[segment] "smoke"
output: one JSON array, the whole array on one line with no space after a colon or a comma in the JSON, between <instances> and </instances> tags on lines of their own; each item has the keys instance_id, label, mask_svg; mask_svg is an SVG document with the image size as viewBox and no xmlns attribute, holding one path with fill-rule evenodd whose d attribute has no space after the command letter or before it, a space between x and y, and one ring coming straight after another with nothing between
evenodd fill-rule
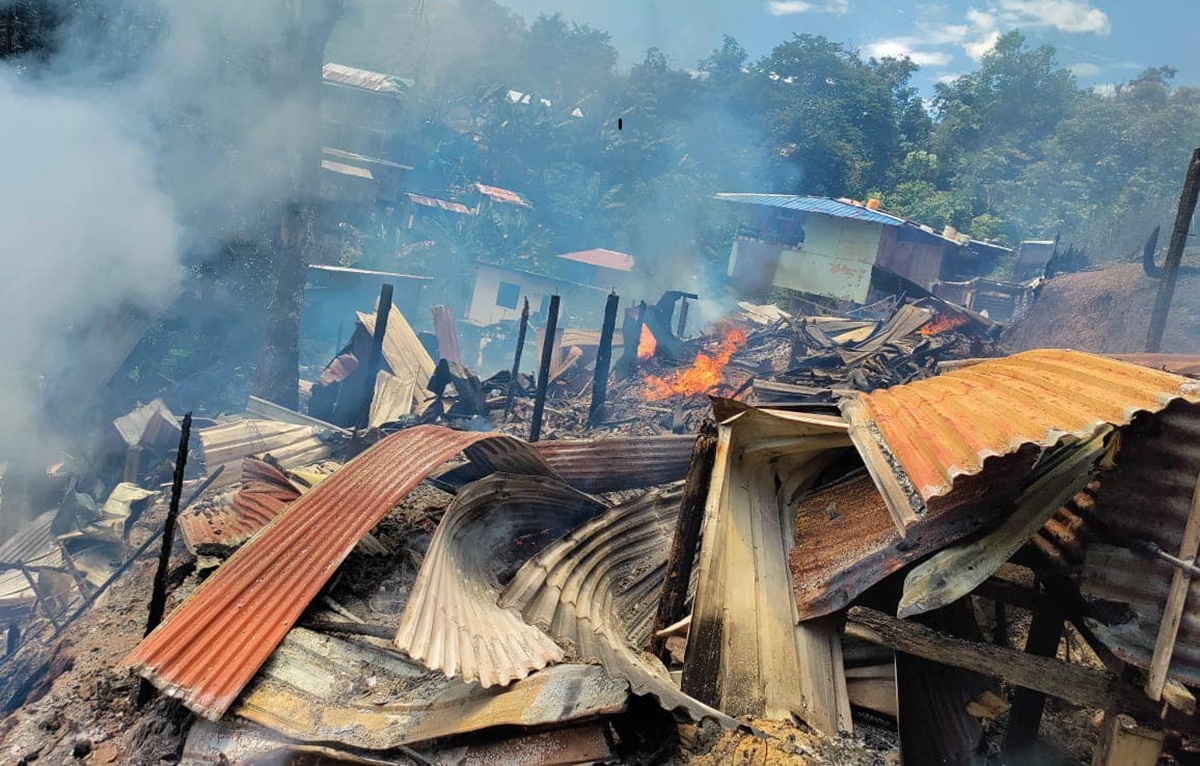
<instances>
[{"instance_id":1,"label":"smoke","mask_svg":"<svg viewBox=\"0 0 1200 766\"><path fill-rule=\"evenodd\" d=\"M0 168L0 229L3 233L3 275L0 279L0 428L0 456L23 450L41 429L41 391L47 377L73 352L65 343L70 329L89 322L97 312L126 306L146 310L158 305L177 283L180 234L173 203L156 184L151 156L106 103L81 93L18 82L9 72L0 72Z\"/></svg>"},{"instance_id":2,"label":"smoke","mask_svg":"<svg viewBox=\"0 0 1200 766\"><path fill-rule=\"evenodd\" d=\"M63 24L53 32L50 55L0 64L0 223L3 272L0 288L0 460L28 449L30 437L54 441L45 411L50 401L69 401L85 412L114 366L129 350L129 316L153 319L168 307L180 290L187 267L210 259L233 237L264 241L278 220L279 202L294 189L298 146L319 127L287 84L303 3L211 1L179 4L157 0L103 0L87 4L59 0Z\"/></svg>"}]
</instances>

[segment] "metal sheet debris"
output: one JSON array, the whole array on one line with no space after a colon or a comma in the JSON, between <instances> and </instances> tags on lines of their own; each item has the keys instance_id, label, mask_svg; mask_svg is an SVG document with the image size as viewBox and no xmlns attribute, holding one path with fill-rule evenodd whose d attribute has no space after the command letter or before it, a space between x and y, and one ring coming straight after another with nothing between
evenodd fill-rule
<instances>
[{"instance_id":1,"label":"metal sheet debris","mask_svg":"<svg viewBox=\"0 0 1200 766\"><path fill-rule=\"evenodd\" d=\"M199 435L203 450L206 471L211 475L220 466L226 466L214 486L226 486L241 480L243 460L248 457L260 457L269 454L284 467L293 468L315 463L330 457L334 450L325 430L319 427L261 420L240 420L233 422L201 429Z\"/></svg>"},{"instance_id":2,"label":"metal sheet debris","mask_svg":"<svg viewBox=\"0 0 1200 766\"><path fill-rule=\"evenodd\" d=\"M818 627L799 624L786 563L791 536L791 500L810 488L841 450L852 445L845 423L839 418L746 410L722 423L705 515L695 598L682 682L683 691L730 715L789 719L794 713L823 731L849 730L849 700L825 698L824 690L838 688L834 680L842 663L836 634L823 635Z\"/></svg>"},{"instance_id":3,"label":"metal sheet debris","mask_svg":"<svg viewBox=\"0 0 1200 766\"><path fill-rule=\"evenodd\" d=\"M648 488L681 480L685 477L690 463L694 436L669 434L658 436L618 436L587 440L565 439L538 442L533 446L568 484L584 492L599 493ZM438 478L447 485L459 486L487 475L485 469L472 463L453 469Z\"/></svg>"},{"instance_id":4,"label":"metal sheet debris","mask_svg":"<svg viewBox=\"0 0 1200 766\"><path fill-rule=\"evenodd\" d=\"M677 490L670 492L654 492L610 510L583 524L527 562L506 587L499 605L518 610L525 620L552 635L576 661L598 662L611 677L627 680L635 694L655 696L665 709L682 711L693 720L712 718L731 728L737 722L681 692L658 659L641 650L649 641L682 494Z\"/></svg>"},{"instance_id":5,"label":"metal sheet debris","mask_svg":"<svg viewBox=\"0 0 1200 766\"><path fill-rule=\"evenodd\" d=\"M261 460L246 458L243 464L242 477L245 484L221 507L200 507L181 513L178 519L179 530L188 549L198 555L226 554L233 551L274 518L290 503L299 498L301 493L280 470Z\"/></svg>"},{"instance_id":6,"label":"metal sheet debris","mask_svg":"<svg viewBox=\"0 0 1200 766\"><path fill-rule=\"evenodd\" d=\"M1025 475L1041 451L1069 438L1086 439L1104 425L1125 426L1140 412L1158 412L1174 400L1200 401L1200 385L1183 377L1100 356L1067 350L1049 349L1026 352L985 362L922 381L859 395L841 403L856 443L901 532L927 513L937 514L962 503L964 497L981 489L973 478L1003 466ZM984 483L997 486L1001 476L994 476Z\"/></svg>"},{"instance_id":7,"label":"metal sheet debris","mask_svg":"<svg viewBox=\"0 0 1200 766\"><path fill-rule=\"evenodd\" d=\"M376 444L287 508L237 552L130 654L126 661L166 693L182 700L193 711L212 720L222 715L353 548L381 518L437 467L463 450L494 467L516 473L554 474L538 454L519 440L493 433L457 432L434 426L418 426L393 435Z\"/></svg>"},{"instance_id":8,"label":"metal sheet debris","mask_svg":"<svg viewBox=\"0 0 1200 766\"><path fill-rule=\"evenodd\" d=\"M448 507L431 541L396 634L395 646L430 668L489 687L508 684L564 657L562 650L546 634L523 621L517 612L497 605L502 588L519 566L554 540L605 510L603 503L546 476L494 475L468 485Z\"/></svg>"},{"instance_id":9,"label":"metal sheet debris","mask_svg":"<svg viewBox=\"0 0 1200 766\"><path fill-rule=\"evenodd\" d=\"M431 672L387 650L297 628L291 632L230 712L236 716L301 741L330 742L370 750L384 750L502 726L542 726L590 719L625 711L628 699L628 684L608 678L599 666L568 664L549 667L507 687L488 688Z\"/></svg>"},{"instance_id":10,"label":"metal sheet debris","mask_svg":"<svg viewBox=\"0 0 1200 766\"><path fill-rule=\"evenodd\" d=\"M1170 565L1130 550L1136 540L1146 540L1172 556L1179 551L1200 464L1200 408L1181 402L1173 405L1156 418L1132 427L1124 438L1116 469L1103 475L1092 512L1086 522L1094 529L1096 540L1087 546L1080 582L1082 595L1089 601L1089 628L1122 659L1142 668L1148 668L1174 572ZM1189 587L1188 605L1179 628L1169 674L1187 684L1200 684L1200 618L1194 606L1200 602L1200 582L1194 577Z\"/></svg>"}]
</instances>

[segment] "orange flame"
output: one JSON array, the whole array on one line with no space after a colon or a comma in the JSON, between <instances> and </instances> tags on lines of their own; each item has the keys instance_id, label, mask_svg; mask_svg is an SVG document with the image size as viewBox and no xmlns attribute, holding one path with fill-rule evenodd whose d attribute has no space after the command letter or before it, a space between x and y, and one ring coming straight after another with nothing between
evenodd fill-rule
<instances>
[{"instance_id":1,"label":"orange flame","mask_svg":"<svg viewBox=\"0 0 1200 766\"><path fill-rule=\"evenodd\" d=\"M665 377L649 376L644 382L644 397L650 400L662 400L677 396L692 396L704 393L722 381L722 371L738 348L746 343L746 334L736 328L723 338L712 356L704 353L699 354L691 368L674 372Z\"/></svg>"},{"instance_id":2,"label":"orange flame","mask_svg":"<svg viewBox=\"0 0 1200 766\"><path fill-rule=\"evenodd\" d=\"M943 316L939 316L928 324L922 327L918 331L920 335L927 336L931 336L939 334L946 331L954 329L966 323L966 319L958 317Z\"/></svg>"},{"instance_id":3,"label":"orange flame","mask_svg":"<svg viewBox=\"0 0 1200 766\"><path fill-rule=\"evenodd\" d=\"M645 360L654 356L657 346L657 342L649 327L643 324L641 328L641 333L638 345L637 353L638 359Z\"/></svg>"}]
</instances>

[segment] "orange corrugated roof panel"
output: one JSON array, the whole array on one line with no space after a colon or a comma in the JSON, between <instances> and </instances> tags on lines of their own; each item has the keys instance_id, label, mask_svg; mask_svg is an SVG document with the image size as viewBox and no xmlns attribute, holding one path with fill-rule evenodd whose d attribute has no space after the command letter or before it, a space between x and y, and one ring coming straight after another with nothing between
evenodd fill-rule
<instances>
[{"instance_id":1,"label":"orange corrugated roof panel","mask_svg":"<svg viewBox=\"0 0 1200 766\"><path fill-rule=\"evenodd\" d=\"M1066 438L1088 438L1104 425L1125 426L1140 412L1158 412L1175 399L1200 403L1200 384L1184 377L1103 356L1063 349L1042 349L986 361L929 379L864 394L842 404L860 449L868 459L872 449L883 448L883 460L866 460L889 505L905 494L918 515L929 501L951 494L957 478L981 474L988 459L1013 455L1026 446L1050 448Z\"/></svg>"},{"instance_id":2,"label":"orange corrugated roof panel","mask_svg":"<svg viewBox=\"0 0 1200 766\"><path fill-rule=\"evenodd\" d=\"M527 443L492 432L459 432L436 426L417 426L384 439L289 506L237 552L131 653L126 662L170 696L179 698L195 713L215 720L225 712L357 543L398 503L438 466L465 449L476 460L512 473L554 473Z\"/></svg>"}]
</instances>

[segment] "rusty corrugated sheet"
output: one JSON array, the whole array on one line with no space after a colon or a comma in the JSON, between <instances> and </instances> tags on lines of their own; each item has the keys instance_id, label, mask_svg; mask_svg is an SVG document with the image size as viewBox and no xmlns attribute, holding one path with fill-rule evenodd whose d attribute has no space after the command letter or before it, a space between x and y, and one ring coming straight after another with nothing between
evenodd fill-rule
<instances>
[{"instance_id":1,"label":"rusty corrugated sheet","mask_svg":"<svg viewBox=\"0 0 1200 766\"><path fill-rule=\"evenodd\" d=\"M507 684L564 657L561 649L543 632L523 621L517 612L497 605L502 586L525 561L574 527L604 511L605 505L561 482L544 477L496 474L467 486L448 507L430 543L397 630L395 646L428 667L488 687Z\"/></svg>"},{"instance_id":2,"label":"rusty corrugated sheet","mask_svg":"<svg viewBox=\"0 0 1200 766\"><path fill-rule=\"evenodd\" d=\"M843 412L853 425L851 433L899 526L908 527L927 511L936 512L958 506L959 498L1027 473L1039 453L1069 437L1088 438L1104 425L1125 426L1140 412L1158 412L1174 400L1200 401L1200 384L1179 376L1106 357L1069 350L1049 349L1026 352L981 363L918 382L864 394L842 403ZM987 461L990 475L983 484L971 480L982 472Z\"/></svg>"},{"instance_id":3,"label":"rusty corrugated sheet","mask_svg":"<svg viewBox=\"0 0 1200 766\"><path fill-rule=\"evenodd\" d=\"M554 473L535 452L519 440L493 433L457 432L434 426L421 426L396 433L375 445L291 505L237 552L132 652L126 661L166 693L182 700L192 711L214 720L223 714L356 544L427 475L451 457L481 442L492 446L491 462L496 465L503 454L512 455L503 468L515 472Z\"/></svg>"},{"instance_id":4,"label":"rusty corrugated sheet","mask_svg":"<svg viewBox=\"0 0 1200 766\"><path fill-rule=\"evenodd\" d=\"M517 192L498 187L477 183L476 188L480 193L488 197L494 201L529 208L533 206L523 197Z\"/></svg>"},{"instance_id":5,"label":"rusty corrugated sheet","mask_svg":"<svg viewBox=\"0 0 1200 766\"><path fill-rule=\"evenodd\" d=\"M628 680L635 694L656 696L665 709L683 711L694 720L714 718L728 725L736 722L679 691L660 662L640 649L649 642L681 499L681 490L667 493L654 492L610 510L585 523L526 563L506 587L499 604L519 611L527 622L551 634L568 652L571 659L600 663L611 677Z\"/></svg>"},{"instance_id":6,"label":"rusty corrugated sheet","mask_svg":"<svg viewBox=\"0 0 1200 766\"><path fill-rule=\"evenodd\" d=\"M180 532L188 549L194 553L203 554L222 553L234 550L279 514L287 505L300 497L301 493L280 470L265 462L253 459L245 459L242 471L245 483L226 504L219 507L209 507L186 511L177 518Z\"/></svg>"},{"instance_id":7,"label":"rusty corrugated sheet","mask_svg":"<svg viewBox=\"0 0 1200 766\"><path fill-rule=\"evenodd\" d=\"M662 435L658 436L631 436L586 440L563 439L539 442L533 446L568 484L582 491L596 493L647 488L685 479L690 462L694 435ZM469 464L455 468L438 478L450 486L460 486L486 475L487 471L483 466Z\"/></svg>"},{"instance_id":8,"label":"rusty corrugated sheet","mask_svg":"<svg viewBox=\"0 0 1200 766\"><path fill-rule=\"evenodd\" d=\"M298 628L292 630L231 710L231 717L264 726L295 740L329 742L376 752L498 727L535 727L592 719L625 711L628 698L628 684L607 677L599 667L575 664L552 666L510 686L486 688L431 672L391 651Z\"/></svg>"},{"instance_id":9,"label":"rusty corrugated sheet","mask_svg":"<svg viewBox=\"0 0 1200 766\"><path fill-rule=\"evenodd\" d=\"M624 253L601 248L568 253L557 256L558 258L582 263L599 267L622 271L631 271L636 263L634 257Z\"/></svg>"},{"instance_id":10,"label":"rusty corrugated sheet","mask_svg":"<svg viewBox=\"0 0 1200 766\"><path fill-rule=\"evenodd\" d=\"M1120 657L1145 669L1149 665L1174 571L1169 565L1127 550L1133 539L1149 540L1171 555L1178 554L1200 467L1200 408L1179 402L1157 417L1128 428L1114 472L1103 473L1090 520L1094 537L1105 542L1088 546L1081 576L1081 591L1088 601L1094 632ZM1169 673L1188 684L1200 685L1200 582L1193 578Z\"/></svg>"}]
</instances>

